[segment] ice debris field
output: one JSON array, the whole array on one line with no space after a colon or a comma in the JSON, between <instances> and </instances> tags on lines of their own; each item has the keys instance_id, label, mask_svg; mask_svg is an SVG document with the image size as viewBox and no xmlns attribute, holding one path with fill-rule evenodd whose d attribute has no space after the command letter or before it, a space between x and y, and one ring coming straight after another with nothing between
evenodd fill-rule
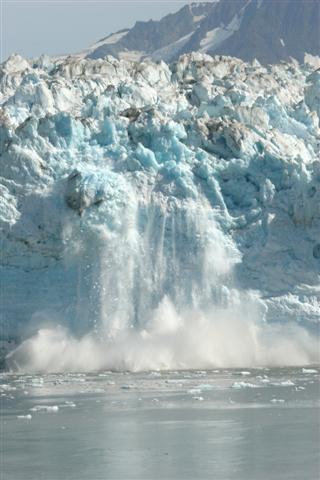
<instances>
[{"instance_id":1,"label":"ice debris field","mask_svg":"<svg viewBox=\"0 0 320 480\"><path fill-rule=\"evenodd\" d=\"M311 64L285 63L266 67L232 58L193 53L181 57L173 64L145 62L137 63L107 57L99 60L42 57L28 61L15 54L1 65L0 206L1 238L1 337L3 354L20 344L6 359L11 368L54 371L107 368L154 369L310 364L320 361L317 334L320 316L320 73Z\"/></svg>"}]
</instances>

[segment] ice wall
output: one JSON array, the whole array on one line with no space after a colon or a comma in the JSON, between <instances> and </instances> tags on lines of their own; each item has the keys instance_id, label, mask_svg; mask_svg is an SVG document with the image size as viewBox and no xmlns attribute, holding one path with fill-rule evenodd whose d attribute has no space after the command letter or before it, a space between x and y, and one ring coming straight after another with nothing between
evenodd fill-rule
<instances>
[{"instance_id":1,"label":"ice wall","mask_svg":"<svg viewBox=\"0 0 320 480\"><path fill-rule=\"evenodd\" d=\"M148 330L163 302L174 309L175 315L164 313L158 322L194 315L209 317L213 323L242 311L241 318L255 317L256 321L283 324L293 321L316 331L320 316L320 200L319 121L320 75L309 65L285 64L263 67L256 62L248 64L232 58L194 54L183 56L173 65L119 61L109 57L103 60L53 59L44 57L30 62L14 55L1 65L1 178L1 335L4 342L18 342L36 333L39 327L61 324L80 336L92 331L99 337L115 338L121 332Z\"/></svg>"}]
</instances>

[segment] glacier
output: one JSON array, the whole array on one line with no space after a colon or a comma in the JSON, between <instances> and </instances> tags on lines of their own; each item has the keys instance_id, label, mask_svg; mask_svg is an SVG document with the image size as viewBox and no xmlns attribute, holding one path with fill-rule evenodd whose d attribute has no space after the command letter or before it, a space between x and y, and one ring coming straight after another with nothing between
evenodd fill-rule
<instances>
[{"instance_id":1,"label":"glacier","mask_svg":"<svg viewBox=\"0 0 320 480\"><path fill-rule=\"evenodd\" d=\"M320 310L320 72L307 62L262 66L256 60L248 64L236 58L195 53L183 55L173 64L119 60L109 56L98 60L73 57L26 59L14 54L1 65L0 161L1 283L1 354L11 368L52 371L109 368L140 370L175 368L210 368L216 366L280 365L311 364L319 361L318 335Z\"/></svg>"}]
</instances>

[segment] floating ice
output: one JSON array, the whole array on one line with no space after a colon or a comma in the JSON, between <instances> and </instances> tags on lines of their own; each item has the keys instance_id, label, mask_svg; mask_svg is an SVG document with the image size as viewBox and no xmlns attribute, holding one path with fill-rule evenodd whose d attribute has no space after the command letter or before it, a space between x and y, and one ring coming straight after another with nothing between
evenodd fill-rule
<instances>
[{"instance_id":1,"label":"floating ice","mask_svg":"<svg viewBox=\"0 0 320 480\"><path fill-rule=\"evenodd\" d=\"M235 382L232 384L232 388L238 389L249 388L259 388L259 385L250 383L248 382Z\"/></svg>"},{"instance_id":2,"label":"floating ice","mask_svg":"<svg viewBox=\"0 0 320 480\"><path fill-rule=\"evenodd\" d=\"M46 412L58 412L59 410L59 406L55 405L50 406L42 405L36 405L30 409L30 411L37 412L45 411Z\"/></svg>"},{"instance_id":3,"label":"floating ice","mask_svg":"<svg viewBox=\"0 0 320 480\"><path fill-rule=\"evenodd\" d=\"M279 383L281 384L279 385L284 386L295 386L295 383L290 380L286 380Z\"/></svg>"},{"instance_id":4,"label":"floating ice","mask_svg":"<svg viewBox=\"0 0 320 480\"><path fill-rule=\"evenodd\" d=\"M202 390L210 390L214 389L214 386L211 384L199 384L197 388L201 389Z\"/></svg>"},{"instance_id":5,"label":"floating ice","mask_svg":"<svg viewBox=\"0 0 320 480\"><path fill-rule=\"evenodd\" d=\"M75 408L76 406L76 404L74 402L70 401L66 401L64 404L58 405L58 408Z\"/></svg>"},{"instance_id":6,"label":"floating ice","mask_svg":"<svg viewBox=\"0 0 320 480\"><path fill-rule=\"evenodd\" d=\"M5 392L16 391L17 389L16 387L8 384L0 384L0 392Z\"/></svg>"},{"instance_id":7,"label":"floating ice","mask_svg":"<svg viewBox=\"0 0 320 480\"><path fill-rule=\"evenodd\" d=\"M199 394L201 393L201 389L199 388L191 388L193 389L189 389L187 392L187 393L195 395L195 394Z\"/></svg>"}]
</instances>

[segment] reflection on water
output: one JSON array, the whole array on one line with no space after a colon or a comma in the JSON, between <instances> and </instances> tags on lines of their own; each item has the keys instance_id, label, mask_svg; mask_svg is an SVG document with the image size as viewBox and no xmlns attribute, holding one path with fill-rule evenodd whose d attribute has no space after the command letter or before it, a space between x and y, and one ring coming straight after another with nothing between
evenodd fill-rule
<instances>
[{"instance_id":1,"label":"reflection on water","mask_svg":"<svg viewBox=\"0 0 320 480\"><path fill-rule=\"evenodd\" d=\"M31 480L169 479L261 480L296 479L312 480L319 477L320 469L318 452L319 440L319 368L289 368L272 370L264 369L245 371L236 370L185 372L154 372L135 374L106 372L97 374L21 375L3 374L0 378L0 389L2 413L1 430L2 480Z\"/></svg>"}]
</instances>

